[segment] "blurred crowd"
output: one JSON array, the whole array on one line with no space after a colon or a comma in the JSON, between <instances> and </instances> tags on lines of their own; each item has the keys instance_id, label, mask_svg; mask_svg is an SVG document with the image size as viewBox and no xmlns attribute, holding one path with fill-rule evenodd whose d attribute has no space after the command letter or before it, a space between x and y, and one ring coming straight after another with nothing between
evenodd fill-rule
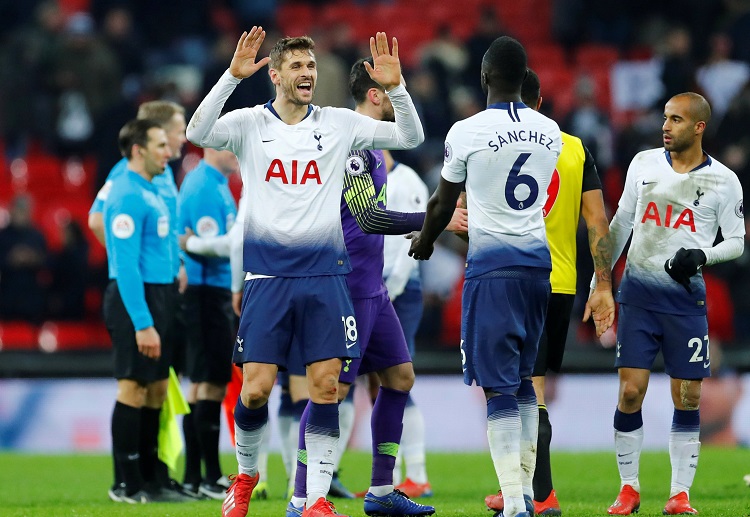
<instances>
[{"instance_id":1,"label":"blurred crowd","mask_svg":"<svg viewBox=\"0 0 750 517\"><path fill-rule=\"evenodd\" d=\"M437 184L442 160L443 140L451 124L485 108L478 72L484 50L499 34L517 36L529 49L530 64L542 78L543 111L559 122L562 129L580 137L596 159L610 216L614 213L629 162L639 150L661 146L662 105L673 94L691 90L705 94L714 111L704 141L707 151L737 173L746 191L750 185L750 126L744 123L750 116L750 0L684 0L608 2L589 0L528 0L539 15L520 24L501 15L514 0L466 0L465 10L476 10L470 26L461 29L447 22L431 28L432 39L403 38L405 78L426 130L427 141L416 150L395 156L415 168L432 190ZM351 63L368 53L368 42L353 28L370 22L373 30L392 31L401 8L423 4L425 9L439 8L428 2L389 1L177 0L0 0L0 175L10 175L11 164L37 154L53 155L63 161L90 159L95 164L88 203L118 158L117 132L144 100L167 99L181 103L189 115L229 64L240 32L261 23L268 32L267 45L297 27L306 28L314 39L320 76L314 102L319 105L350 106L347 79ZM102 264L92 264L90 246L97 246L75 217L63 223L55 253L49 252L44 233L34 226L32 207L46 202L27 194L0 191L0 273L0 319L87 318L86 289L107 281ZM420 335L422 342L453 346L457 342L464 243L446 236L434 258L423 265L427 307ZM750 298L750 252L737 261L707 270L713 332L723 342L742 341L750 329ZM273 92L266 74L255 74L233 94L225 106L229 110L267 102ZM584 231L579 234L579 294L584 297L592 269ZM383 20L334 18L326 15L345 3L362 14L371 10L396 18ZM197 162L194 148L174 168L178 181ZM594 340L586 327L577 327L579 343ZM573 314L577 319L582 311L582 300ZM524 39L531 29L535 42Z\"/></svg>"}]
</instances>

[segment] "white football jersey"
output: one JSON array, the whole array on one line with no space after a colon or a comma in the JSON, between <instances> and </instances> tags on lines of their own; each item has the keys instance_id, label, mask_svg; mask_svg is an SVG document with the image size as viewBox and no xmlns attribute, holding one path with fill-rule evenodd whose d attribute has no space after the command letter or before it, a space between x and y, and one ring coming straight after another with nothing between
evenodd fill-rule
<instances>
[{"instance_id":1,"label":"white football jersey","mask_svg":"<svg viewBox=\"0 0 750 517\"><path fill-rule=\"evenodd\" d=\"M713 246L719 227L724 238L743 237L745 232L742 187L735 173L708 155L706 161L688 173L676 173L672 167L670 153L662 148L642 151L634 157L628 169L624 191L619 203L619 208L634 215L632 240L627 256L626 269L618 291L618 301L662 312L681 314L705 314L705 286L701 273L691 278L691 295L665 272L664 263L680 248L708 248Z\"/></svg>"},{"instance_id":2,"label":"white football jersey","mask_svg":"<svg viewBox=\"0 0 750 517\"><path fill-rule=\"evenodd\" d=\"M341 225L340 201L344 175L343 167L350 150L372 145L377 121L346 109L311 106L307 117L296 125L287 125L277 115L269 104L232 111L220 119L230 129L227 147L239 157L246 200L244 232L244 270L257 274L279 276L310 276L348 273L351 269L345 247Z\"/></svg>"},{"instance_id":3,"label":"white football jersey","mask_svg":"<svg viewBox=\"0 0 750 517\"><path fill-rule=\"evenodd\" d=\"M546 200L546 192L562 146L560 130L554 121L520 103L513 102L489 105L486 110L453 125L446 138L442 177L453 183L466 182L469 236L466 278L477 276L502 267L517 266L541 267L551 269L551 260L546 238L542 209Z\"/></svg>"},{"instance_id":4,"label":"white football jersey","mask_svg":"<svg viewBox=\"0 0 750 517\"><path fill-rule=\"evenodd\" d=\"M387 176L386 193L387 209L400 212L425 212L429 194L428 188L416 172L410 167L398 162ZM411 242L402 235L385 235L384 240L384 266L383 277L388 279L395 266L399 268L403 267L411 271L407 276L411 279L419 279L419 273L418 262L407 255Z\"/></svg>"}]
</instances>

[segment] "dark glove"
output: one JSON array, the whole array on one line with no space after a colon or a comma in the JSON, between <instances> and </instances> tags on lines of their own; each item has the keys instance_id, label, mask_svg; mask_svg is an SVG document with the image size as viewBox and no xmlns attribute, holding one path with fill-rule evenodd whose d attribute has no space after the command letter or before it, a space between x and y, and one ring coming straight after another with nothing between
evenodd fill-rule
<instances>
[{"instance_id":1,"label":"dark glove","mask_svg":"<svg viewBox=\"0 0 750 517\"><path fill-rule=\"evenodd\" d=\"M699 249L690 249L680 248L672 257L665 262L664 266L665 270L669 276L684 287L688 293L692 293L690 286L690 278L695 275L706 262L706 257L704 252Z\"/></svg>"}]
</instances>

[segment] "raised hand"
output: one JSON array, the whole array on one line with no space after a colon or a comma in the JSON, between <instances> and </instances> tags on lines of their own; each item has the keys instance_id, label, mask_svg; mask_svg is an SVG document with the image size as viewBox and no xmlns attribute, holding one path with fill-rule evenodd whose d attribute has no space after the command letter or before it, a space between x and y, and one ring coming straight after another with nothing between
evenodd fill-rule
<instances>
[{"instance_id":1,"label":"raised hand","mask_svg":"<svg viewBox=\"0 0 750 517\"><path fill-rule=\"evenodd\" d=\"M239 40L229 68L230 73L237 79L243 79L251 76L261 68L270 62L270 57L263 58L256 62L256 58L258 54L260 47L265 38L265 32L261 27L253 26L250 32L244 32Z\"/></svg>"},{"instance_id":2,"label":"raised hand","mask_svg":"<svg viewBox=\"0 0 750 517\"><path fill-rule=\"evenodd\" d=\"M392 38L392 54L389 48L387 37L384 32L377 32L375 37L370 37L370 48L373 59L373 67L366 60L364 63L365 69L373 80L379 84L388 92L400 84L402 79L400 63L398 55L398 43L396 37Z\"/></svg>"}]
</instances>

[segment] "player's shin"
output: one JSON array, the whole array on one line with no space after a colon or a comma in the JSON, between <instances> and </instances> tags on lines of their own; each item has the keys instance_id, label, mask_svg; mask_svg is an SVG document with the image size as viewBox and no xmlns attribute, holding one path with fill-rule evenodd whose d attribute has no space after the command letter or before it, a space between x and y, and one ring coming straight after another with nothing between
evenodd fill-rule
<instances>
[{"instance_id":1,"label":"player's shin","mask_svg":"<svg viewBox=\"0 0 750 517\"><path fill-rule=\"evenodd\" d=\"M258 471L258 456L263 434L267 425L268 419L268 405L266 404L256 409L249 409L243 405L239 396L235 410L235 425L236 455L240 472L249 476L255 476Z\"/></svg>"},{"instance_id":2,"label":"player's shin","mask_svg":"<svg viewBox=\"0 0 750 517\"><path fill-rule=\"evenodd\" d=\"M409 393L381 386L378 393L371 417L373 459L370 492L377 496L383 496L393 491L393 471L403 428L403 413Z\"/></svg>"},{"instance_id":3,"label":"player's shin","mask_svg":"<svg viewBox=\"0 0 750 517\"><path fill-rule=\"evenodd\" d=\"M404 429L402 433L401 447L400 451L404 460L406 472L406 477L418 484L422 484L427 483L425 446L425 425L424 418L419 408L412 402L410 397L404 412Z\"/></svg>"},{"instance_id":4,"label":"player's shin","mask_svg":"<svg viewBox=\"0 0 750 517\"><path fill-rule=\"evenodd\" d=\"M523 379L520 386L517 394L517 398L521 423L520 457L521 463L522 487L524 495L533 499L533 478L536 465L539 413L536 396L531 379Z\"/></svg>"},{"instance_id":5,"label":"player's shin","mask_svg":"<svg viewBox=\"0 0 750 517\"><path fill-rule=\"evenodd\" d=\"M338 471L341 459L346 449L353 430L354 423L355 411L353 400L349 397L348 397L339 404L339 419L340 433L339 446L336 451L334 457L334 472Z\"/></svg>"},{"instance_id":6,"label":"player's shin","mask_svg":"<svg viewBox=\"0 0 750 517\"><path fill-rule=\"evenodd\" d=\"M642 414L640 410L631 414L623 413L616 408L614 420L616 457L622 486L629 485L636 491L640 492L639 479L639 462L643 441L643 427Z\"/></svg>"},{"instance_id":7,"label":"player's shin","mask_svg":"<svg viewBox=\"0 0 750 517\"><path fill-rule=\"evenodd\" d=\"M308 506L313 505L320 498L325 498L328 493L333 473L333 458L334 452L338 446L339 436L338 404L319 404L311 401L309 405L309 419L304 429L307 452L307 500Z\"/></svg>"},{"instance_id":8,"label":"player's shin","mask_svg":"<svg viewBox=\"0 0 750 517\"><path fill-rule=\"evenodd\" d=\"M536 466L533 479L534 499L541 502L547 499L553 488L550 458L550 448L552 433L552 428L546 406L539 405L539 428L537 442L537 447Z\"/></svg>"},{"instance_id":9,"label":"player's shin","mask_svg":"<svg viewBox=\"0 0 750 517\"><path fill-rule=\"evenodd\" d=\"M304 506L307 499L308 456L306 445L306 434L305 430L307 426L309 418L311 404L308 399L304 399L295 403L295 408L303 408L298 421L296 416L290 432L290 438L292 438L291 432L296 432L295 439L296 437L295 459L295 468L290 479L290 486L293 490L293 494L291 498L292 505L298 508Z\"/></svg>"},{"instance_id":10,"label":"player's shin","mask_svg":"<svg viewBox=\"0 0 750 517\"><path fill-rule=\"evenodd\" d=\"M504 514L509 515L517 515L525 510L522 486L520 442L521 442L521 419L517 400L514 395L497 395L490 398L487 402L487 416L488 422L487 432L489 445L492 458L499 484L502 488L505 503Z\"/></svg>"},{"instance_id":11,"label":"player's shin","mask_svg":"<svg viewBox=\"0 0 750 517\"><path fill-rule=\"evenodd\" d=\"M672 469L670 495L672 497L681 492L689 493L696 472L700 448L699 433L699 410L683 410L675 409L669 440L669 452Z\"/></svg>"}]
</instances>

